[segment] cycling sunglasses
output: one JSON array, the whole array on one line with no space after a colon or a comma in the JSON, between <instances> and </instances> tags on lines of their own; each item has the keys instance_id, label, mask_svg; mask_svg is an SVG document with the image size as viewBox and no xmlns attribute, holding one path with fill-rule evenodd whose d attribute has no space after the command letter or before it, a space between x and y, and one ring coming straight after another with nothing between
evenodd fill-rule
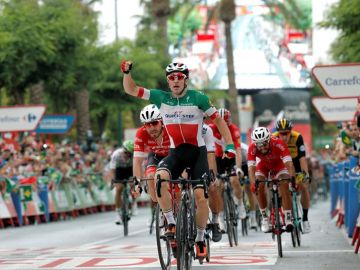
<instances>
[{"instance_id":1,"label":"cycling sunglasses","mask_svg":"<svg viewBox=\"0 0 360 270\"><path fill-rule=\"evenodd\" d=\"M260 143L255 143L256 147L258 147L258 148L267 146L269 143L270 142L260 142L262 143L258 142Z\"/></svg>"},{"instance_id":2,"label":"cycling sunglasses","mask_svg":"<svg viewBox=\"0 0 360 270\"><path fill-rule=\"evenodd\" d=\"M158 120L155 120L157 121L148 122L143 125L146 127L156 126L162 121Z\"/></svg>"},{"instance_id":3,"label":"cycling sunglasses","mask_svg":"<svg viewBox=\"0 0 360 270\"><path fill-rule=\"evenodd\" d=\"M186 79L187 77L187 76L181 73L173 73L167 76L167 77L170 81L174 81L176 77L179 81Z\"/></svg>"},{"instance_id":4,"label":"cycling sunglasses","mask_svg":"<svg viewBox=\"0 0 360 270\"><path fill-rule=\"evenodd\" d=\"M285 136L291 133L287 131L283 131L285 132L279 132L280 135Z\"/></svg>"}]
</instances>

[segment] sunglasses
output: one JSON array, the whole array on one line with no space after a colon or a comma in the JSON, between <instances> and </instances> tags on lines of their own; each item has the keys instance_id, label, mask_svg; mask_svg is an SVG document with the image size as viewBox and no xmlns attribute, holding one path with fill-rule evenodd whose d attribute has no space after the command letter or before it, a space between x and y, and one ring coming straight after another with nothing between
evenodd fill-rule
<instances>
[{"instance_id":1,"label":"sunglasses","mask_svg":"<svg viewBox=\"0 0 360 270\"><path fill-rule=\"evenodd\" d=\"M261 143L255 143L256 147L260 148L258 147L264 147L268 145L268 142L263 142Z\"/></svg>"},{"instance_id":2,"label":"sunglasses","mask_svg":"<svg viewBox=\"0 0 360 270\"><path fill-rule=\"evenodd\" d=\"M176 77L179 81L186 79L187 77L187 76L181 73L173 73L167 76L167 77L170 81L174 81Z\"/></svg>"},{"instance_id":3,"label":"sunglasses","mask_svg":"<svg viewBox=\"0 0 360 270\"><path fill-rule=\"evenodd\" d=\"M156 121L149 122L144 124L145 127L157 126L161 121L160 120L156 120Z\"/></svg>"}]
</instances>

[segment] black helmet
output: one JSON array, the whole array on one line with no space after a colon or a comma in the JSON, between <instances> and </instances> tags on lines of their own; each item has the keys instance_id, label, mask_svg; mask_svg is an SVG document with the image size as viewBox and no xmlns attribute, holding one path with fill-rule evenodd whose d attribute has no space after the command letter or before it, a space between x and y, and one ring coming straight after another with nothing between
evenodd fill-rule
<instances>
[{"instance_id":1,"label":"black helmet","mask_svg":"<svg viewBox=\"0 0 360 270\"><path fill-rule=\"evenodd\" d=\"M281 118L283 119L278 120L276 124L276 130L280 132L283 131L291 131L291 130L293 126L292 122L289 120L285 118Z\"/></svg>"}]
</instances>

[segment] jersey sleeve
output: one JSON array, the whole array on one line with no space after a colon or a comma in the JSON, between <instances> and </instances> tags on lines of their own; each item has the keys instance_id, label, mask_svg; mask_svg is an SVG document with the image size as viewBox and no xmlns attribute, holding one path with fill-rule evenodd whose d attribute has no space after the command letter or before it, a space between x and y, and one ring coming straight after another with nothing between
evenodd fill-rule
<instances>
[{"instance_id":1,"label":"jersey sleeve","mask_svg":"<svg viewBox=\"0 0 360 270\"><path fill-rule=\"evenodd\" d=\"M232 125L231 128L231 134L235 149L240 148L241 146L241 137L239 128L235 125Z\"/></svg>"},{"instance_id":2,"label":"jersey sleeve","mask_svg":"<svg viewBox=\"0 0 360 270\"><path fill-rule=\"evenodd\" d=\"M252 166L256 166L256 156L255 151L256 153L255 145L253 144L252 143L249 147L247 155L247 159L248 167Z\"/></svg>"},{"instance_id":3,"label":"jersey sleeve","mask_svg":"<svg viewBox=\"0 0 360 270\"><path fill-rule=\"evenodd\" d=\"M160 90L155 89L151 89L149 93L149 98L150 102L154 104L159 108L161 107L161 104L164 98L167 94L167 92Z\"/></svg>"},{"instance_id":4,"label":"jersey sleeve","mask_svg":"<svg viewBox=\"0 0 360 270\"><path fill-rule=\"evenodd\" d=\"M134 143L134 157L137 157L146 158L147 155L145 151L145 145L143 133L143 129L141 128L139 128L136 133Z\"/></svg>"},{"instance_id":5,"label":"jersey sleeve","mask_svg":"<svg viewBox=\"0 0 360 270\"><path fill-rule=\"evenodd\" d=\"M218 113L215 107L211 104L209 99L205 94L201 92L197 92L197 96L198 104L199 108L209 117L213 120L214 119L218 116Z\"/></svg>"},{"instance_id":6,"label":"jersey sleeve","mask_svg":"<svg viewBox=\"0 0 360 270\"><path fill-rule=\"evenodd\" d=\"M301 134L299 134L299 135L296 142L296 146L298 149L298 158L305 157L306 155L306 148L304 143L303 138Z\"/></svg>"},{"instance_id":7,"label":"jersey sleeve","mask_svg":"<svg viewBox=\"0 0 360 270\"><path fill-rule=\"evenodd\" d=\"M279 139L276 144L276 147L279 153L279 155L281 159L283 162L284 163L291 161L292 161L291 155L289 150L286 144L286 143Z\"/></svg>"},{"instance_id":8,"label":"jersey sleeve","mask_svg":"<svg viewBox=\"0 0 360 270\"><path fill-rule=\"evenodd\" d=\"M109 164L109 168L113 170L114 169L116 169L118 157L118 150L116 150L116 152L115 150L111 156L110 162Z\"/></svg>"},{"instance_id":9,"label":"jersey sleeve","mask_svg":"<svg viewBox=\"0 0 360 270\"><path fill-rule=\"evenodd\" d=\"M206 126L202 128L204 128L206 129L205 131L204 140L206 145L207 151L208 152L214 152L215 150L215 140L214 135L212 130L208 125L206 128Z\"/></svg>"}]
</instances>

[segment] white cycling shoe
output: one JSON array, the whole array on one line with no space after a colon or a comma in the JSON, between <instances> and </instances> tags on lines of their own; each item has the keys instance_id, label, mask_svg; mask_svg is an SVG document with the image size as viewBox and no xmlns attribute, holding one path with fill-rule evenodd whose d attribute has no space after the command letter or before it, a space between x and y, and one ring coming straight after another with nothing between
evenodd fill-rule
<instances>
[{"instance_id":1,"label":"white cycling shoe","mask_svg":"<svg viewBox=\"0 0 360 270\"><path fill-rule=\"evenodd\" d=\"M306 234L311 232L311 227L309 221L303 221L303 233Z\"/></svg>"},{"instance_id":2,"label":"white cycling shoe","mask_svg":"<svg viewBox=\"0 0 360 270\"><path fill-rule=\"evenodd\" d=\"M265 233L270 231L270 227L269 218L267 217L263 217L261 223L261 231Z\"/></svg>"}]
</instances>

